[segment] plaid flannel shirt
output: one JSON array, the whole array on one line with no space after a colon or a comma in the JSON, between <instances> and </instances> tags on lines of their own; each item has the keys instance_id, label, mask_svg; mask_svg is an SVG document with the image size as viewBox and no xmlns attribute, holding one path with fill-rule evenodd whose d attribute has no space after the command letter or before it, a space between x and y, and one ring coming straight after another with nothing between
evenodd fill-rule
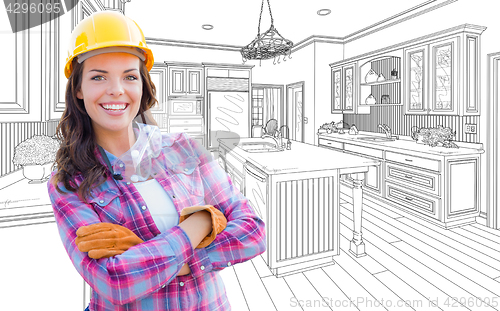
<instances>
[{"instance_id":1,"label":"plaid flannel shirt","mask_svg":"<svg viewBox=\"0 0 500 311\"><path fill-rule=\"evenodd\" d=\"M162 151L159 157L153 160L153 165L163 170L155 178L172 199L178 212L185 207L208 204L215 206L222 211L228 221L226 229L206 248L193 249L187 235L178 225L161 234L153 220L144 201L132 183L114 180L110 173L104 184L92 190L92 198L87 202L83 202L76 193L68 191L59 183L65 194L58 193L50 179L48 183L48 190L62 242L73 264L79 273L93 289L89 310L201 310L230 310L223 282L218 272L224 268L251 259L265 251L265 235L264 224L249 205L247 200L234 186L226 173L203 146L182 132L162 135ZM122 225L131 230L144 241L121 254L110 258L92 259L85 253L79 251L75 243L76 231L79 227L100 222L107 222ZM177 276L181 268L187 262L192 273L182 276ZM113 165L120 160L107 153ZM103 158L96 148L95 155L104 164ZM77 185L83 180L80 174L76 179Z\"/></svg>"}]
</instances>

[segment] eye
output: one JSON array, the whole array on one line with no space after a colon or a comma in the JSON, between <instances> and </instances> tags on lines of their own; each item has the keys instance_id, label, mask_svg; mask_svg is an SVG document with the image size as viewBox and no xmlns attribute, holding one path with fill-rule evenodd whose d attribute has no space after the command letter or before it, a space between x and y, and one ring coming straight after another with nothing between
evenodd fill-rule
<instances>
[{"instance_id":1,"label":"eye","mask_svg":"<svg viewBox=\"0 0 500 311\"><path fill-rule=\"evenodd\" d=\"M138 77L134 75L130 75L128 76L124 79L132 81L134 80L138 80Z\"/></svg>"},{"instance_id":2,"label":"eye","mask_svg":"<svg viewBox=\"0 0 500 311\"><path fill-rule=\"evenodd\" d=\"M96 81L100 81L104 80L104 77L103 76L95 76L90 79Z\"/></svg>"}]
</instances>

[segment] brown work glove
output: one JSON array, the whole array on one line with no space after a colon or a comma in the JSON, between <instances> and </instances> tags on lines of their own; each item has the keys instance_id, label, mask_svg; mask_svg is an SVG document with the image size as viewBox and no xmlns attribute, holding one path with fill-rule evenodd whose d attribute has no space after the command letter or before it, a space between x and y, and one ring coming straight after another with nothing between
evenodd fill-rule
<instances>
[{"instance_id":1,"label":"brown work glove","mask_svg":"<svg viewBox=\"0 0 500 311\"><path fill-rule=\"evenodd\" d=\"M209 205L205 205L203 206L196 206L188 207L183 209L180 214L179 223L180 223L196 212L205 210L211 214L212 226L212 232L207 235L200 243L196 248L203 248L209 245L215 239L217 235L225 229L227 224L227 220L222 212L213 206Z\"/></svg>"},{"instance_id":2,"label":"brown work glove","mask_svg":"<svg viewBox=\"0 0 500 311\"><path fill-rule=\"evenodd\" d=\"M82 252L88 252L88 256L91 258L97 259L110 257L121 254L133 246L142 243L143 241L129 229L119 225L108 223L97 223L95 224L80 227L76 232L77 236L75 242L78 248Z\"/></svg>"}]
</instances>

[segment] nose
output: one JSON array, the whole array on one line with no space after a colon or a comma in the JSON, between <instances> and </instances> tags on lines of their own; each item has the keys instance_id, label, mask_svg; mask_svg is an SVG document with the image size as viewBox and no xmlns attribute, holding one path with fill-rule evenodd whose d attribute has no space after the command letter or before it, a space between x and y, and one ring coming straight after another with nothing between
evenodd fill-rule
<instances>
[{"instance_id":1,"label":"nose","mask_svg":"<svg viewBox=\"0 0 500 311\"><path fill-rule=\"evenodd\" d=\"M122 84L122 80L120 79L113 79L111 80L110 81L109 86L107 90L107 94L111 96L119 96L123 94L124 92L124 88Z\"/></svg>"}]
</instances>

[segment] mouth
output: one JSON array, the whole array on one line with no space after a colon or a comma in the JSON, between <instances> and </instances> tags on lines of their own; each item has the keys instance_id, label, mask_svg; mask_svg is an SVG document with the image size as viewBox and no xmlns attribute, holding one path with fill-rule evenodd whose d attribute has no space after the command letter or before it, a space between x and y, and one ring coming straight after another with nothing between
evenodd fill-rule
<instances>
[{"instance_id":1,"label":"mouth","mask_svg":"<svg viewBox=\"0 0 500 311\"><path fill-rule=\"evenodd\" d=\"M121 111L125 110L128 106L128 104L124 103L120 103L118 104L101 104L101 108L102 106L105 110L112 111Z\"/></svg>"}]
</instances>

